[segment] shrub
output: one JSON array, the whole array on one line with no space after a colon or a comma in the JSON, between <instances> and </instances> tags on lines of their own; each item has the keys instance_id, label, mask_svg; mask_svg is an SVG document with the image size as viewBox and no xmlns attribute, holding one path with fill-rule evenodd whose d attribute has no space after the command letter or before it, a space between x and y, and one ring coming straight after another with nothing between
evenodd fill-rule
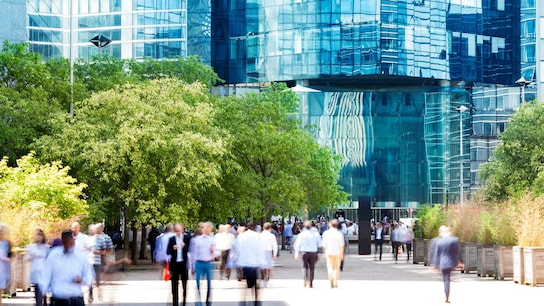
<instances>
[{"instance_id":1,"label":"shrub","mask_svg":"<svg viewBox=\"0 0 544 306\"><path fill-rule=\"evenodd\" d=\"M522 197L514 208L519 216L519 218L515 223L515 231L518 245L531 247L532 246L544 246L544 195L536 197L531 193L529 193Z\"/></svg>"}]
</instances>

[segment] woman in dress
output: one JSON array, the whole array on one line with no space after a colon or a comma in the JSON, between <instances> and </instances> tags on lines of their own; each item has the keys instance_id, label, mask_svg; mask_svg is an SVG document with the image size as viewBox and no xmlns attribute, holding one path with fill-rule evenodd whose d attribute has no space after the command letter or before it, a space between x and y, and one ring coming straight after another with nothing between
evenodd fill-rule
<instances>
[{"instance_id":1,"label":"woman in dress","mask_svg":"<svg viewBox=\"0 0 544 306\"><path fill-rule=\"evenodd\" d=\"M10 265L11 249L11 245L7 238L9 233L7 225L0 223L0 305L2 305L2 296L4 292L4 289L8 288L9 284L10 276L11 272Z\"/></svg>"},{"instance_id":2,"label":"woman in dress","mask_svg":"<svg viewBox=\"0 0 544 306\"><path fill-rule=\"evenodd\" d=\"M47 305L46 298L42 293L38 285L41 275L45 265L46 258L50 249L46 242L45 236L42 230L38 229L34 232L33 240L34 242L28 245L26 253L27 259L30 263L30 283L34 285L35 289L35 295L36 305L39 306Z\"/></svg>"}]
</instances>

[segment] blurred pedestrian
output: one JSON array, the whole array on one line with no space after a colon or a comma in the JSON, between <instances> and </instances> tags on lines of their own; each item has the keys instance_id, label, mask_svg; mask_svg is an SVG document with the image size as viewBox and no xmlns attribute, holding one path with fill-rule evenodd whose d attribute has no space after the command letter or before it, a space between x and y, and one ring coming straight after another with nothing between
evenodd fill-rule
<instances>
[{"instance_id":1,"label":"blurred pedestrian","mask_svg":"<svg viewBox=\"0 0 544 306\"><path fill-rule=\"evenodd\" d=\"M322 240L322 244L323 252L326 258L327 264L328 277L330 282L331 288L337 288L340 274L340 264L343 259L344 255L345 242L343 234L338 230L338 222L335 218L329 222L329 229L323 233Z\"/></svg>"},{"instance_id":2,"label":"blurred pedestrian","mask_svg":"<svg viewBox=\"0 0 544 306\"><path fill-rule=\"evenodd\" d=\"M50 289L52 293L52 305L61 306L80 306L84 305L82 286L91 286L93 280L91 267L86 253L82 252L75 248L76 243L71 230L63 231L61 236L63 247L52 248L46 260L44 269L39 284L39 286L44 296Z\"/></svg>"},{"instance_id":3,"label":"blurred pedestrian","mask_svg":"<svg viewBox=\"0 0 544 306\"><path fill-rule=\"evenodd\" d=\"M462 267L462 261L460 251L460 247L458 238L452 235L449 227L442 225L439 230L440 236L435 243L434 262L435 268L440 270L442 272L443 278L445 297L446 298L445 303L449 303L451 272L457 267Z\"/></svg>"},{"instance_id":4,"label":"blurred pedestrian","mask_svg":"<svg viewBox=\"0 0 544 306\"><path fill-rule=\"evenodd\" d=\"M170 260L171 255L168 255L167 250L170 239L172 237L175 235L174 230L174 224L166 224L166 231L160 235L156 239L156 247L154 257L161 265L161 271L166 266L166 262Z\"/></svg>"},{"instance_id":5,"label":"blurred pedestrian","mask_svg":"<svg viewBox=\"0 0 544 306\"><path fill-rule=\"evenodd\" d=\"M148 244L149 242L150 247L151 259L151 263L155 263L156 262L155 255L156 244L156 240L159 235L159 231L158 231L157 227L153 226L148 234L147 239Z\"/></svg>"},{"instance_id":6,"label":"blurred pedestrian","mask_svg":"<svg viewBox=\"0 0 544 306\"><path fill-rule=\"evenodd\" d=\"M196 273L197 297L196 305L199 306L202 304L201 299L201 280L205 275L207 285L206 304L207 306L211 305L211 280L214 267L215 258L220 255L216 251L215 243L212 234L213 224L210 222L205 222L200 225L201 234L193 238L189 250L191 258L193 271Z\"/></svg>"},{"instance_id":7,"label":"blurred pedestrian","mask_svg":"<svg viewBox=\"0 0 544 306\"><path fill-rule=\"evenodd\" d=\"M47 305L47 300L46 296L42 294L42 291L39 287L39 283L43 269L44 269L46 259L50 250L49 246L46 242L45 233L40 229L35 229L33 237L33 243L27 245L26 250L26 260L30 262L30 275L29 280L34 288L36 305L38 306Z\"/></svg>"},{"instance_id":8,"label":"blurred pedestrian","mask_svg":"<svg viewBox=\"0 0 544 306\"><path fill-rule=\"evenodd\" d=\"M106 254L106 245L105 241L103 237L97 233L97 224L91 224L88 228L88 232L89 234L87 239L88 255L89 262L92 267L94 271L94 278L96 289L98 293L98 298L102 301L102 296L100 291L100 287L102 271L102 256ZM95 299L93 286L89 286L89 293L88 300L91 304Z\"/></svg>"},{"instance_id":9,"label":"blurred pedestrian","mask_svg":"<svg viewBox=\"0 0 544 306\"><path fill-rule=\"evenodd\" d=\"M379 255L379 259L381 262L382 258L383 248L383 243L385 232L385 231L381 223L382 222L377 222L374 228L374 236L375 248L374 257L376 260L376 254L380 254ZM378 253L378 249L379 249L379 253Z\"/></svg>"},{"instance_id":10,"label":"blurred pedestrian","mask_svg":"<svg viewBox=\"0 0 544 306\"><path fill-rule=\"evenodd\" d=\"M231 231L229 224L220 224L219 227L219 232L214 237L214 241L217 249L220 253L219 261L220 261L219 267L220 279L224 279L229 280L231 273L231 268L227 266L228 260L233 243L234 245L235 237Z\"/></svg>"},{"instance_id":11,"label":"blurred pedestrian","mask_svg":"<svg viewBox=\"0 0 544 306\"><path fill-rule=\"evenodd\" d=\"M272 232L272 225L269 221L263 224L263 230L261 233L259 238L261 245L262 250L264 254L263 255L264 262L261 268L261 278L263 282L263 286L265 289L268 285L272 271L273 266L278 254L278 244L277 237ZM288 231L286 227L284 232Z\"/></svg>"},{"instance_id":12,"label":"blurred pedestrian","mask_svg":"<svg viewBox=\"0 0 544 306\"><path fill-rule=\"evenodd\" d=\"M174 226L175 235L170 238L167 249L167 254L171 257L169 266L171 274L170 278L171 282L173 301L173 306L179 306L179 281L181 277L183 294L182 305L185 306L186 303L189 260L188 259L188 253L191 237L185 233L185 229L184 225L179 223Z\"/></svg>"},{"instance_id":13,"label":"blurred pedestrian","mask_svg":"<svg viewBox=\"0 0 544 306\"><path fill-rule=\"evenodd\" d=\"M242 297L243 298L242 303L247 301L247 295L253 295L253 301L257 306L259 303L259 290L258 277L260 268L264 266L265 262L264 257L265 255L260 240L260 234L255 231L256 227L255 223L249 222L246 227L247 227L246 231L240 234L236 239L234 247L237 266L243 269L243 273L246 279L247 288L250 292ZM267 226L271 228L271 224L266 223ZM275 241L277 239L273 237ZM273 235L269 232L270 235Z\"/></svg>"},{"instance_id":14,"label":"blurred pedestrian","mask_svg":"<svg viewBox=\"0 0 544 306\"><path fill-rule=\"evenodd\" d=\"M297 260L301 254L302 256L303 267L304 273L304 287L308 286L313 289L313 283L315 272L315 265L318 259L318 249L321 248L321 238L318 231L313 228L311 221L307 220L304 223L304 229L299 235L295 244L295 252L294 256Z\"/></svg>"},{"instance_id":15,"label":"blurred pedestrian","mask_svg":"<svg viewBox=\"0 0 544 306\"><path fill-rule=\"evenodd\" d=\"M395 262L396 264L398 260L398 254L401 246L403 242L402 241L400 229L398 224L396 222L393 229L391 232L390 238Z\"/></svg>"},{"instance_id":16,"label":"blurred pedestrian","mask_svg":"<svg viewBox=\"0 0 544 306\"><path fill-rule=\"evenodd\" d=\"M11 252L11 244L8 239L9 232L9 228L6 224L0 223L0 306L2 303L2 296L5 290L9 285L10 276L11 272L10 264Z\"/></svg>"},{"instance_id":17,"label":"blurred pedestrian","mask_svg":"<svg viewBox=\"0 0 544 306\"><path fill-rule=\"evenodd\" d=\"M75 247L79 249L80 251L84 251L87 252L88 250L88 235L85 234L80 231L81 227L79 223L78 222L74 222L71 226L71 230L74 236L75 242Z\"/></svg>"}]
</instances>

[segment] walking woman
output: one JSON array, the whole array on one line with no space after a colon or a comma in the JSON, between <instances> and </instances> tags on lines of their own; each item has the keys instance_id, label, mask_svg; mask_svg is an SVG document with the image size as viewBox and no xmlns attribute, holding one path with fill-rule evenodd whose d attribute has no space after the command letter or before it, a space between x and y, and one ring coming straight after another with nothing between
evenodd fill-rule
<instances>
[{"instance_id":1,"label":"walking woman","mask_svg":"<svg viewBox=\"0 0 544 306\"><path fill-rule=\"evenodd\" d=\"M2 305L2 296L5 290L9 285L10 276L11 272L10 265L11 249L11 245L8 240L8 236L9 232L7 225L0 223L0 305Z\"/></svg>"},{"instance_id":2,"label":"walking woman","mask_svg":"<svg viewBox=\"0 0 544 306\"><path fill-rule=\"evenodd\" d=\"M35 298L37 306L43 306L47 305L47 301L45 296L40 289L38 284L43 270L45 266L45 261L50 249L46 243L46 239L44 233L40 228L34 231L33 242L27 246L26 258L30 263L30 282L35 288Z\"/></svg>"}]
</instances>

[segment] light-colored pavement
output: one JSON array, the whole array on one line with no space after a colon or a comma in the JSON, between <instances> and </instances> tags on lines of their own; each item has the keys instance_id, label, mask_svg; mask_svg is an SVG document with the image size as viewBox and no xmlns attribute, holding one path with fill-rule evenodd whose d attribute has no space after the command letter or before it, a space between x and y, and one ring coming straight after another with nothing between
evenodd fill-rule
<instances>
[{"instance_id":1,"label":"light-colored pavement","mask_svg":"<svg viewBox=\"0 0 544 306\"><path fill-rule=\"evenodd\" d=\"M375 261L373 255L362 256L356 255L357 247L353 244L350 249L351 254L346 257L344 270L341 274L338 288L332 290L327 279L325 260L321 255L316 268L316 275L313 289L303 287L301 264L293 259L293 255L283 250L276 263L273 278L269 283L269 287L262 290L263 305L275 306L292 305L330 305L347 302L351 305L372 305L395 304L410 306L444 305L443 287L440 274L427 267L406 262L406 256L401 254L397 264L392 259L392 255L386 249L382 261ZM544 287L532 287L516 284L511 280L500 281L487 277L478 277L475 273L465 274L454 272L450 300L453 305L520 305L528 303L539 305L544 297ZM159 279L159 266L143 262L127 271L110 274L103 288L103 300L88 305L169 305L170 293L170 283ZM243 282L238 282L235 278L229 281L218 280L216 272L216 278L212 283L212 295L213 305L226 306L239 305L244 293ZM32 293L19 291L15 298L3 300L4 305L32 305ZM194 277L189 280L188 299L189 305L194 305L196 288Z\"/></svg>"}]
</instances>

